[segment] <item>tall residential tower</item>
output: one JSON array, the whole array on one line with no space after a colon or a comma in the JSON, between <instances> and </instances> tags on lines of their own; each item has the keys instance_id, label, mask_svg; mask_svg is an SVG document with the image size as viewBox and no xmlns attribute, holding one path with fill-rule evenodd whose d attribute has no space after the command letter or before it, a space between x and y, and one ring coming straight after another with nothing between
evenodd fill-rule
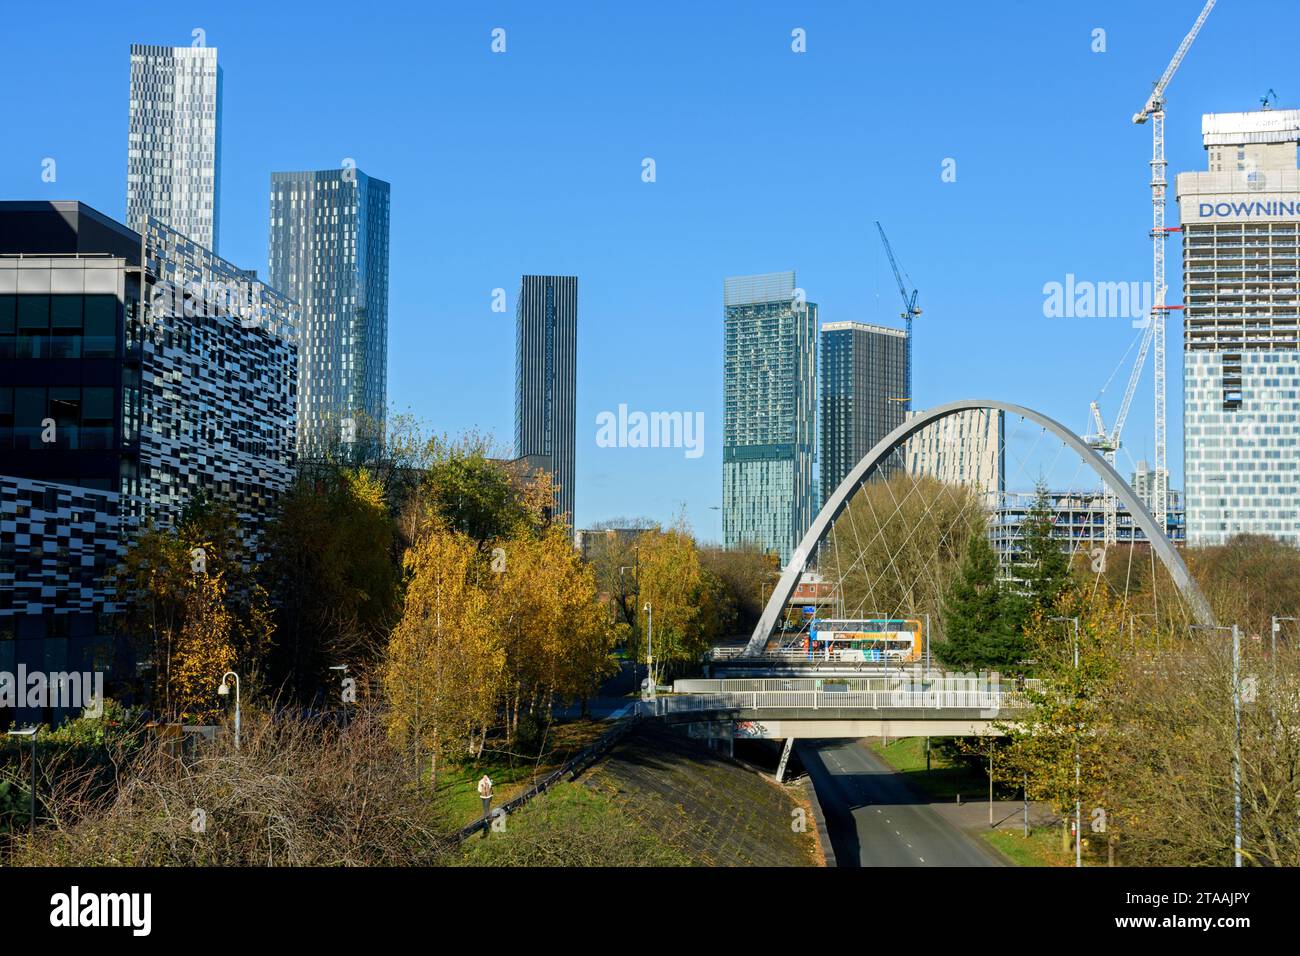
<instances>
[{"instance_id":1,"label":"tall residential tower","mask_svg":"<svg viewBox=\"0 0 1300 956\"><path fill-rule=\"evenodd\" d=\"M1266 535L1300 545L1300 172L1297 168L1297 143L1300 139L1300 109L1204 115L1202 126L1210 171L1178 174L1177 189L1183 233L1184 276L1184 452L1187 540L1190 545L1216 545L1241 532Z\"/></svg>"},{"instance_id":2,"label":"tall residential tower","mask_svg":"<svg viewBox=\"0 0 1300 956\"><path fill-rule=\"evenodd\" d=\"M907 390L907 359L910 345L906 331L854 322L824 323L821 328L821 437L820 460L821 500L826 501L855 465L886 435L905 420Z\"/></svg>"},{"instance_id":3,"label":"tall residential tower","mask_svg":"<svg viewBox=\"0 0 1300 956\"><path fill-rule=\"evenodd\" d=\"M796 286L794 271L725 279L724 287L724 456L723 531L725 547L755 546L777 553L784 565L816 514L817 494L813 479L816 403L816 345L817 309Z\"/></svg>"},{"instance_id":4,"label":"tall residential tower","mask_svg":"<svg viewBox=\"0 0 1300 956\"><path fill-rule=\"evenodd\" d=\"M132 44L130 51L130 82L127 191L127 222L130 228L143 233L150 216L214 253L218 252L220 191L222 78L215 47L167 47Z\"/></svg>"},{"instance_id":5,"label":"tall residential tower","mask_svg":"<svg viewBox=\"0 0 1300 956\"><path fill-rule=\"evenodd\" d=\"M554 514L574 526L576 417L577 276L526 275L522 277L517 306L515 417L515 456L534 460L551 473L556 484Z\"/></svg>"},{"instance_id":6,"label":"tall residential tower","mask_svg":"<svg viewBox=\"0 0 1300 956\"><path fill-rule=\"evenodd\" d=\"M388 312L390 185L351 166L330 170L271 174L269 282L299 303L302 313L298 396L299 453L307 458L318 457L335 446L367 441L380 433L385 415Z\"/></svg>"}]
</instances>

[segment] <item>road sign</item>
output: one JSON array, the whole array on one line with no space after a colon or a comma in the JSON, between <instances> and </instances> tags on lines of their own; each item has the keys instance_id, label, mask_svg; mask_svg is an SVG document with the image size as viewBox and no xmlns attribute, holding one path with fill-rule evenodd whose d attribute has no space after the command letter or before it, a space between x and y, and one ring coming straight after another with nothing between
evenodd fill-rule
<instances>
[{"instance_id":1,"label":"road sign","mask_svg":"<svg viewBox=\"0 0 1300 956\"><path fill-rule=\"evenodd\" d=\"M816 606L805 606L802 608L802 612L805 617L811 617L815 616L816 610Z\"/></svg>"}]
</instances>

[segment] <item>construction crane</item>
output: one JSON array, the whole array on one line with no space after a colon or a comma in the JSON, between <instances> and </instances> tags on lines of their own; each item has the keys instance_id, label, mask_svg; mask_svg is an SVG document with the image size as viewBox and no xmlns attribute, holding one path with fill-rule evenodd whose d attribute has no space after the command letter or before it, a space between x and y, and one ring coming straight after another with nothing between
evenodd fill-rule
<instances>
[{"instance_id":1,"label":"construction crane","mask_svg":"<svg viewBox=\"0 0 1300 956\"><path fill-rule=\"evenodd\" d=\"M899 267L894 253L881 224L877 220L876 225L898 286L904 309L900 316L905 320L907 339L906 381L905 414L912 410L913 387L912 372L913 338L913 319L923 312L917 306L918 291L914 287L909 295L906 287L911 283Z\"/></svg>"},{"instance_id":2,"label":"construction crane","mask_svg":"<svg viewBox=\"0 0 1300 956\"><path fill-rule=\"evenodd\" d=\"M1124 425L1128 415L1153 337L1155 323L1149 321L1141 337L1139 348L1113 428L1108 431L1104 424L1098 401L1091 402L1090 409L1095 432L1085 437L1085 441L1095 450L1101 453L1107 462L1114 468ZM1113 490L1107 484L1104 497L1104 544L1108 548L1117 542L1117 500Z\"/></svg>"},{"instance_id":3,"label":"construction crane","mask_svg":"<svg viewBox=\"0 0 1300 956\"><path fill-rule=\"evenodd\" d=\"M1191 29L1183 39L1141 110L1132 117L1133 124L1144 124L1149 118L1152 122L1153 146L1150 165L1153 214L1151 237L1153 241L1153 304L1151 317L1154 375L1155 446L1153 505L1153 516L1163 532L1167 527L1168 505L1168 478L1166 432L1166 362L1165 323L1168 311L1178 307L1166 305L1165 250L1168 233L1176 230L1165 227L1166 189L1164 143L1165 91L1217 1L1207 0ZM1118 432L1113 436L1118 444Z\"/></svg>"}]
</instances>

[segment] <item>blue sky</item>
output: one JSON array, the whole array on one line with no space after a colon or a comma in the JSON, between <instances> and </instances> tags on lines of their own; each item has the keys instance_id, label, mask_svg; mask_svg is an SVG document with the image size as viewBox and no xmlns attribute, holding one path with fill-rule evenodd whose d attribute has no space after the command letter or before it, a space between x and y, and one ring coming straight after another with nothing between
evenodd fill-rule
<instances>
[{"instance_id":1,"label":"blue sky","mask_svg":"<svg viewBox=\"0 0 1300 956\"><path fill-rule=\"evenodd\" d=\"M921 295L915 342L915 405L972 397L1015 400L1085 431L1088 407L1137 334L1127 319L1043 318L1043 285L1071 274L1093 281L1143 281L1150 277L1149 129L1130 122L1201 6L1201 1L1058 3L741 2L349 3L280 1L139 7L67 2L8 17L0 76L10 92L0 159L0 197L77 199L124 218L129 44L189 45L195 27L217 48L225 76L221 255L266 274L268 181L271 171L336 167L346 158L393 185L388 401L443 432L479 428L508 443L513 434L513 298L522 272L579 275L577 524L628 514L668 520L683 507L704 538L720 533L722 284L724 276L793 269L825 321L897 322L900 302L872 223L879 218ZM1292 46L1300 10L1291 0L1240 0L1217 7L1170 89L1166 140L1171 172L1204 168L1200 114L1253 108L1271 87L1284 107L1300 106ZM705 451L597 448L595 416L622 403L633 409L705 412ZM1181 348L1177 321L1170 323L1169 451L1175 486L1181 486ZM1132 460L1152 456L1151 374L1148 366L1124 435ZM1170 242L1170 302L1181 302L1179 244ZM1102 400L1111 418L1128 372L1122 370ZM490 311L493 288L510 291L509 313ZM57 182L41 182L42 158L57 159ZM491 53L491 30L506 29L507 52ZM641 182L642 158L656 159L657 182ZM807 53L791 52L791 30L806 30ZM1093 29L1106 30L1106 52L1091 52ZM956 160L956 182L941 181L942 163Z\"/></svg>"}]
</instances>

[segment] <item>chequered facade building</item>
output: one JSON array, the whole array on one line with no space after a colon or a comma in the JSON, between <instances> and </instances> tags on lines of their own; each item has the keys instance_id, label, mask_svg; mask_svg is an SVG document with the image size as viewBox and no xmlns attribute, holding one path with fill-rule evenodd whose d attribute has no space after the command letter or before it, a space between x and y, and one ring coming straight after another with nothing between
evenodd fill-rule
<instances>
[{"instance_id":1,"label":"chequered facade building","mask_svg":"<svg viewBox=\"0 0 1300 956\"><path fill-rule=\"evenodd\" d=\"M154 219L140 235L79 202L0 202L0 671L15 663L43 669L86 668L92 655L101 660L110 631L103 615L114 610L106 579L122 550L144 523L170 527L194 495L203 492L230 503L241 517L241 528L253 550L277 494L290 486L295 462L298 310L295 302Z\"/></svg>"}]
</instances>

